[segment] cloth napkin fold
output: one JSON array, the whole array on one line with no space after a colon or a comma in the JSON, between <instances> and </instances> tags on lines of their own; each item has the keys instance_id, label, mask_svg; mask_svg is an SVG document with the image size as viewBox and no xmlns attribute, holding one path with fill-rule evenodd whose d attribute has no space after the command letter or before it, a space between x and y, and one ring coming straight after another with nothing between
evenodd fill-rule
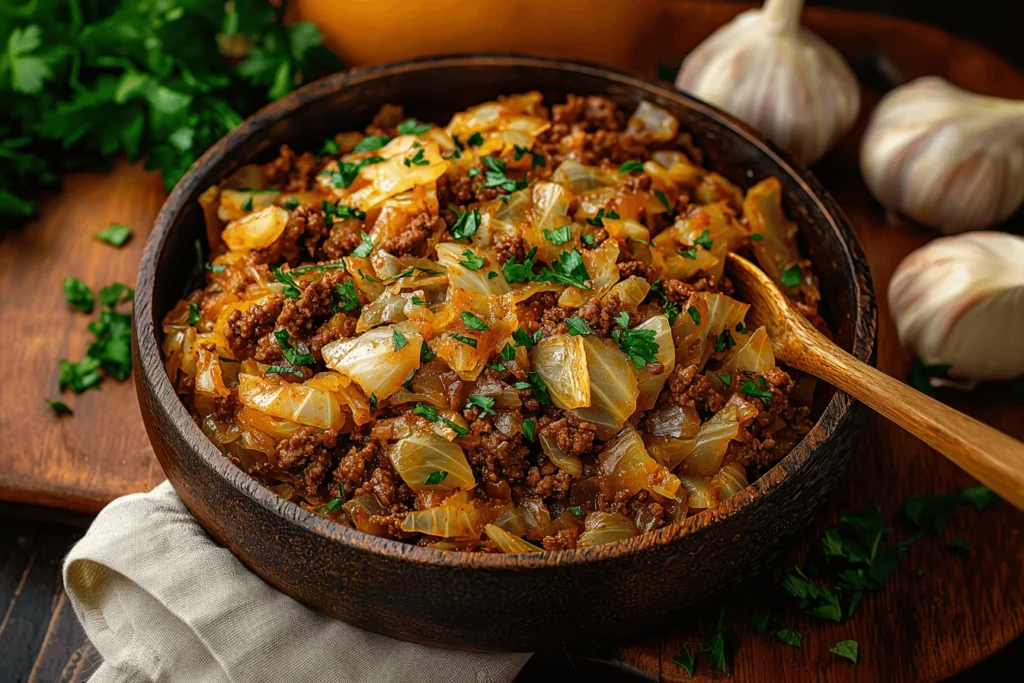
<instances>
[{"instance_id":1,"label":"cloth napkin fold","mask_svg":"<svg viewBox=\"0 0 1024 683\"><path fill-rule=\"evenodd\" d=\"M128 495L114 501L101 511L83 539L71 549L63 568L65 586L76 613L104 662L91 679L95 683L301 682L306 683L506 683L513 680L530 654L486 654L434 649L367 632L317 612L275 590L242 565L228 550L215 544L189 512L167 481L148 493Z\"/></svg>"}]
</instances>

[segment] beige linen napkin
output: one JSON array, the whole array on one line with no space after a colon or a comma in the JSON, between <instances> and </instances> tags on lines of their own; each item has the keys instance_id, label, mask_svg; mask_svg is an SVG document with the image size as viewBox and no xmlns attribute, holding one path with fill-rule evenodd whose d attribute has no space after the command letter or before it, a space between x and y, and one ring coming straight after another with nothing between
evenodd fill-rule
<instances>
[{"instance_id":1,"label":"beige linen napkin","mask_svg":"<svg viewBox=\"0 0 1024 683\"><path fill-rule=\"evenodd\" d=\"M280 593L249 571L227 550L212 542L167 481L149 493L129 495L115 500L100 513L83 539L70 551L63 568L66 589L89 638L105 661L91 679L94 683L302 682L359 683L506 683L513 680L530 654L485 654L440 650L403 642L361 630L321 614Z\"/></svg>"}]
</instances>

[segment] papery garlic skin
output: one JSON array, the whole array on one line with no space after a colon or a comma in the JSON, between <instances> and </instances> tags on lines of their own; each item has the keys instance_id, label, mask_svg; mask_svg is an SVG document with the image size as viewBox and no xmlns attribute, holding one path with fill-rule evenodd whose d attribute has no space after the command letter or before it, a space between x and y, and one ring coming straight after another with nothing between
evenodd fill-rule
<instances>
[{"instance_id":1,"label":"papery garlic skin","mask_svg":"<svg viewBox=\"0 0 1024 683\"><path fill-rule=\"evenodd\" d=\"M897 268L889 284L888 300L901 344L929 365L950 364L949 377L977 381L1010 379L1024 374L1024 238L1003 233L982 231L937 239L911 253Z\"/></svg>"},{"instance_id":2,"label":"papery garlic skin","mask_svg":"<svg viewBox=\"0 0 1024 683\"><path fill-rule=\"evenodd\" d=\"M820 159L855 122L860 105L860 89L855 76L840 54L817 35L799 25L804 0L767 0L762 9L746 11L716 31L687 56L677 77L676 86L730 113L758 130L801 162L811 164Z\"/></svg>"},{"instance_id":3,"label":"papery garlic skin","mask_svg":"<svg viewBox=\"0 0 1024 683\"><path fill-rule=\"evenodd\" d=\"M862 174L870 191L883 205L924 225L948 234L983 229L1001 222L1014 213L1024 200L1024 102L981 96L962 90L937 77L924 77L894 89L881 100L873 113L862 142L860 161Z\"/></svg>"}]
</instances>

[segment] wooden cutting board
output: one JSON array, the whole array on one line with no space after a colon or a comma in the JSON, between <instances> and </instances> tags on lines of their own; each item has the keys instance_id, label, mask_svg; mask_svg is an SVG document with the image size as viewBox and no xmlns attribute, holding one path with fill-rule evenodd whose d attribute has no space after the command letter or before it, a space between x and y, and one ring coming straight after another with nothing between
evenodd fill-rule
<instances>
[{"instance_id":1,"label":"wooden cutting board","mask_svg":"<svg viewBox=\"0 0 1024 683\"><path fill-rule=\"evenodd\" d=\"M75 411L74 417L55 417L44 399L57 397L58 358L80 359L88 340L87 317L66 307L60 285L65 276L77 276L95 289L116 280L132 284L145 236L164 196L160 179L138 168L119 163L112 174L82 173L68 176L60 193L44 201L41 219L9 233L0 250L0 499L93 513L117 495L149 489L163 479L142 427L131 383L104 382L102 390L62 397ZM1024 631L1024 516L1005 506L985 513L959 512L944 537L916 542L884 592L866 597L854 620L836 626L790 613L788 622L803 633L803 648L791 648L752 633L747 603L761 588L738 589L728 608L727 621L742 641L733 661L734 680L871 681L929 681L946 677L987 657ZM908 78L934 73L983 94L1024 98L1024 74L984 49L929 26L876 15L813 8L806 11L805 23L842 51L853 65L881 49ZM893 376L905 378L910 363L899 347L886 305L886 284L902 257L931 238L931 234L908 224L888 220L863 186L856 164L859 136L878 95L866 90L859 126L814 171L845 208L868 256L877 291L880 311L878 367ZM971 481L928 447L879 417L871 421L846 483L805 543L808 548L845 508L879 503L892 520L905 499L928 492L948 492ZM614 65L653 77L656 63L675 64L704 37L747 5L666 1L644 35L630 37L637 49L627 62ZM718 608L680 615L680 629L603 655L647 677L669 681L689 680L671 658L686 643L703 639ZM1009 386L995 386L970 395L942 394L949 403L1019 438L1024 438L1024 405L1012 402ZM126 223L136 232L130 243L118 251L91 237L112 222ZM828 653L834 642L849 638L860 642L860 663L855 666ZM964 558L943 547L954 535L968 538L973 552ZM896 521L896 538L906 538L910 531ZM710 678L706 663L698 671L697 680ZM1019 233L1023 220L1019 214L1011 226Z\"/></svg>"}]
</instances>

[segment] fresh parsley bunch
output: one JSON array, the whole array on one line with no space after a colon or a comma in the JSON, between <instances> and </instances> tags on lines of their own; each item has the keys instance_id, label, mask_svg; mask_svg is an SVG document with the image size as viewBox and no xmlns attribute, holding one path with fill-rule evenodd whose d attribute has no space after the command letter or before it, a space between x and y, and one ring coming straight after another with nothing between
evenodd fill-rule
<instances>
[{"instance_id":1,"label":"fresh parsley bunch","mask_svg":"<svg viewBox=\"0 0 1024 683\"><path fill-rule=\"evenodd\" d=\"M257 108L284 95L319 72L338 69L338 59L323 46L320 32L310 23L283 24L285 2L272 3L267 0L122 0L34 0L0 3L0 138L0 228L35 215L36 205L24 197L57 182L60 171L73 168L105 166L113 154L123 153L132 161L146 158L146 168L160 171L168 188L172 187L200 154Z\"/></svg>"}]
</instances>

